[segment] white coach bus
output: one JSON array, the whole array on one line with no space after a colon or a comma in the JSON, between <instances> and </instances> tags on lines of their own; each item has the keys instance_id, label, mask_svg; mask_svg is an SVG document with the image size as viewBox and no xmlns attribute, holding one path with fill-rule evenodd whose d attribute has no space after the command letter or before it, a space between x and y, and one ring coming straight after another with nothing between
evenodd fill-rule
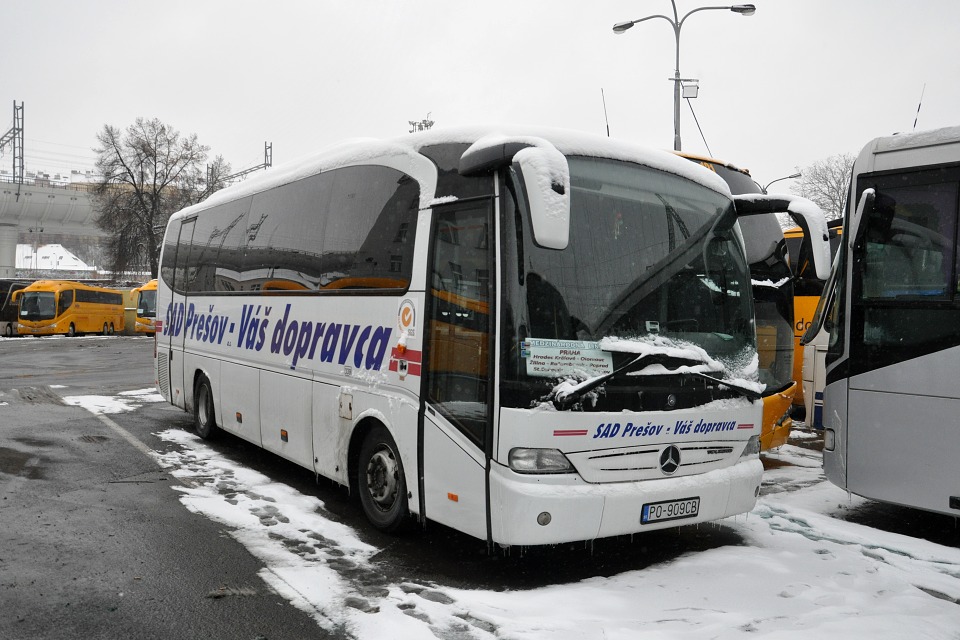
<instances>
[{"instance_id":1,"label":"white coach bus","mask_svg":"<svg viewBox=\"0 0 960 640\"><path fill-rule=\"evenodd\" d=\"M762 405L749 273L736 216L765 212L762 196L736 204L721 178L675 155L573 132L506 132L465 128L343 144L301 162L274 169L172 216L165 234L158 294L157 385L167 400L192 413L200 436L227 431L357 491L368 519L381 530L395 530L412 514L499 545L535 545L594 539L722 518L753 509L763 472L758 453Z\"/></svg>"},{"instance_id":2,"label":"white coach bus","mask_svg":"<svg viewBox=\"0 0 960 640\"><path fill-rule=\"evenodd\" d=\"M824 468L827 479L851 492L872 499L956 516L960 515L960 479L957 464L960 443L960 264L958 260L958 204L960 200L960 126L938 130L878 138L866 145L854 164L841 245L817 321L828 329L823 421L825 429ZM813 337L822 328L818 323L807 335Z\"/></svg>"}]
</instances>

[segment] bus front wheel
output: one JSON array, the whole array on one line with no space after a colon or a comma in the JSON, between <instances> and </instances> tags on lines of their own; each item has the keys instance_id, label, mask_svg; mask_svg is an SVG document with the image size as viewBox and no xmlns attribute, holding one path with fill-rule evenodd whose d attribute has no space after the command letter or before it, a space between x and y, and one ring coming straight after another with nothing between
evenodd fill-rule
<instances>
[{"instance_id":1,"label":"bus front wheel","mask_svg":"<svg viewBox=\"0 0 960 640\"><path fill-rule=\"evenodd\" d=\"M75 337L76 335L76 331L75 324L71 323L68 328L68 329L67 333L68 337Z\"/></svg>"},{"instance_id":2,"label":"bus front wheel","mask_svg":"<svg viewBox=\"0 0 960 640\"><path fill-rule=\"evenodd\" d=\"M367 434L361 447L358 462L359 490L362 507L368 519L379 530L389 532L397 531L404 523L408 514L407 493L402 465L396 445L388 430L379 424Z\"/></svg>"},{"instance_id":3,"label":"bus front wheel","mask_svg":"<svg viewBox=\"0 0 960 640\"><path fill-rule=\"evenodd\" d=\"M215 410L212 391L210 383L206 377L201 377L196 384L194 399L194 420L195 430L198 436L204 439L209 439L213 437L216 428L215 415Z\"/></svg>"}]
</instances>

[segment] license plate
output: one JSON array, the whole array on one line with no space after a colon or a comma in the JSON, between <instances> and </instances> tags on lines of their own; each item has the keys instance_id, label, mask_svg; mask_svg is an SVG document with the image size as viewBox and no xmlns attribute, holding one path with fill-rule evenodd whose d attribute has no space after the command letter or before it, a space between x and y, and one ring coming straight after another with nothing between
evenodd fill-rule
<instances>
[{"instance_id":1,"label":"license plate","mask_svg":"<svg viewBox=\"0 0 960 640\"><path fill-rule=\"evenodd\" d=\"M642 508L640 523L643 524L696 517L699 513L700 497L692 497L683 499L644 504Z\"/></svg>"}]
</instances>

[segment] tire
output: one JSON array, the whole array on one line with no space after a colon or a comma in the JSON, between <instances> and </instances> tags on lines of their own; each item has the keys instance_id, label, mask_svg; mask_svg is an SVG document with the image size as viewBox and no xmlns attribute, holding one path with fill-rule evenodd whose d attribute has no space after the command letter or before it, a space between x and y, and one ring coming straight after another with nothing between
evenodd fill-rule
<instances>
[{"instance_id":1,"label":"tire","mask_svg":"<svg viewBox=\"0 0 960 640\"><path fill-rule=\"evenodd\" d=\"M211 385L206 376L202 376L196 383L194 398L194 425L197 435L203 439L210 439L214 437L217 427L215 420L215 409Z\"/></svg>"},{"instance_id":2,"label":"tire","mask_svg":"<svg viewBox=\"0 0 960 640\"><path fill-rule=\"evenodd\" d=\"M109 335L115 335L115 327L113 323L110 323L109 330Z\"/></svg>"},{"instance_id":3,"label":"tire","mask_svg":"<svg viewBox=\"0 0 960 640\"><path fill-rule=\"evenodd\" d=\"M7 338L13 337L14 333L12 324L7 324L4 331L5 337L9 337Z\"/></svg>"},{"instance_id":4,"label":"tire","mask_svg":"<svg viewBox=\"0 0 960 640\"><path fill-rule=\"evenodd\" d=\"M75 337L77 334L75 326L72 322L69 326L67 334L68 337Z\"/></svg>"},{"instance_id":5,"label":"tire","mask_svg":"<svg viewBox=\"0 0 960 640\"><path fill-rule=\"evenodd\" d=\"M105 336L109 335L108 324L105 322L103 325L102 335Z\"/></svg>"},{"instance_id":6,"label":"tire","mask_svg":"<svg viewBox=\"0 0 960 640\"><path fill-rule=\"evenodd\" d=\"M408 514L407 489L402 465L395 442L387 429L380 424L367 434L360 449L358 464L358 486L361 502L365 515L374 527L385 532L395 532L406 523Z\"/></svg>"}]
</instances>

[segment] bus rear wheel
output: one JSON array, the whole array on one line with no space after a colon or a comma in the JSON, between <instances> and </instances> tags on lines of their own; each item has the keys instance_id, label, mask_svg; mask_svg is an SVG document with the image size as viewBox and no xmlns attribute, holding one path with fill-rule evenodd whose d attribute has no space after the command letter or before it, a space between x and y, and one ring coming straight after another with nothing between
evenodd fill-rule
<instances>
[{"instance_id":1,"label":"bus rear wheel","mask_svg":"<svg viewBox=\"0 0 960 640\"><path fill-rule=\"evenodd\" d=\"M215 408L211 386L209 380L205 376L201 376L196 385L194 397L194 424L197 435L203 439L210 439L214 436L216 428L215 415Z\"/></svg>"},{"instance_id":2,"label":"bus rear wheel","mask_svg":"<svg viewBox=\"0 0 960 640\"><path fill-rule=\"evenodd\" d=\"M386 427L378 425L367 434L360 449L358 464L358 478L360 498L364 512L369 521L378 529L385 532L395 532L405 523L408 513L407 492L402 465L396 444Z\"/></svg>"},{"instance_id":3,"label":"bus rear wheel","mask_svg":"<svg viewBox=\"0 0 960 640\"><path fill-rule=\"evenodd\" d=\"M108 326L107 322L103 324L102 335L105 336L109 335Z\"/></svg>"},{"instance_id":4,"label":"bus rear wheel","mask_svg":"<svg viewBox=\"0 0 960 640\"><path fill-rule=\"evenodd\" d=\"M4 333L7 338L13 337L14 333L13 329L13 325L12 323L8 323L5 328Z\"/></svg>"}]
</instances>

